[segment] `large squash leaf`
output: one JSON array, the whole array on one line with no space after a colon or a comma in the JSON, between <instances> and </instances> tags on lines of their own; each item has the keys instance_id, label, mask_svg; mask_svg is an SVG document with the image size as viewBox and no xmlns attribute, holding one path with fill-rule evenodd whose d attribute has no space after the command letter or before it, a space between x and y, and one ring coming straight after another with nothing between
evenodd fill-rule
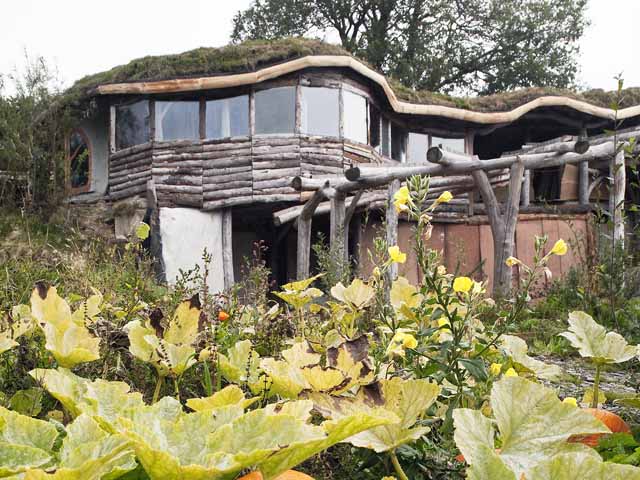
<instances>
[{"instance_id":1,"label":"large squash leaf","mask_svg":"<svg viewBox=\"0 0 640 480\"><path fill-rule=\"evenodd\" d=\"M569 331L559 334L569 340L573 347L577 348L582 356L592 358L597 363L621 363L629 360L638 354L638 346L628 345L627 341L619 334L615 332L607 332L605 328L596 322L591 316L584 312L580 311L575 311L570 313L568 319L569 325Z\"/></svg>"},{"instance_id":2,"label":"large squash leaf","mask_svg":"<svg viewBox=\"0 0 640 480\"><path fill-rule=\"evenodd\" d=\"M377 383L361 388L355 398L337 397L315 392L309 393L309 398L313 401L316 408L325 416L335 421L348 416L375 412L379 407L396 415L399 420L394 423L368 430L349 438L349 442L356 446L371 449L377 452L382 452L392 450L403 444L412 442L429 431L428 427L416 425L436 399L440 391L439 386L426 380L405 380L397 377L389 380L382 380Z\"/></svg>"},{"instance_id":3,"label":"large squash leaf","mask_svg":"<svg viewBox=\"0 0 640 480\"><path fill-rule=\"evenodd\" d=\"M373 300L375 293L374 289L361 280L356 277L348 287L346 287L340 282L331 288L331 293L333 297L350 306L352 309L357 310L364 308Z\"/></svg>"},{"instance_id":4,"label":"large squash leaf","mask_svg":"<svg viewBox=\"0 0 640 480\"><path fill-rule=\"evenodd\" d=\"M199 411L214 410L233 405L240 405L244 408L246 408L260 399L260 397L255 397L246 399L243 391L236 385L230 385L208 397L198 398L192 398L187 400L186 405L194 411Z\"/></svg>"},{"instance_id":5,"label":"large squash leaf","mask_svg":"<svg viewBox=\"0 0 640 480\"><path fill-rule=\"evenodd\" d=\"M218 357L220 370L225 379L231 383L242 384L247 384L253 393L258 393L262 391L263 387L263 382L261 381L259 369L260 365L260 356L253 348L252 343L248 340L244 340L237 343L227 351L227 355L220 353Z\"/></svg>"},{"instance_id":6,"label":"large squash leaf","mask_svg":"<svg viewBox=\"0 0 640 480\"><path fill-rule=\"evenodd\" d=\"M12 308L10 313L5 320L0 312L0 354L18 345L17 339L22 336L30 332L36 326L31 315L30 309L28 305L17 305Z\"/></svg>"},{"instance_id":7,"label":"large squash leaf","mask_svg":"<svg viewBox=\"0 0 640 480\"><path fill-rule=\"evenodd\" d=\"M536 465L561 453L589 450L585 445L567 443L568 438L575 434L604 433L610 432L601 422L588 413L568 404L563 403L558 399L553 390L520 377L505 377L493 385L491 396L491 404L498 430L501 451L499 457L518 478L524 473L529 477L527 472ZM476 468L488 456L485 447L493 450L495 446L493 424L478 411L467 409L455 409L453 415L456 430L454 436L457 446L470 464Z\"/></svg>"},{"instance_id":8,"label":"large squash leaf","mask_svg":"<svg viewBox=\"0 0 640 480\"><path fill-rule=\"evenodd\" d=\"M51 465L53 461L52 449L59 432L53 424L26 416L0 407L0 477L7 476L23 472L30 468L42 467Z\"/></svg>"},{"instance_id":9,"label":"large squash leaf","mask_svg":"<svg viewBox=\"0 0 640 480\"><path fill-rule=\"evenodd\" d=\"M80 363L87 362L99 359L99 349L100 339L92 335L86 327L83 322L76 321L79 316L74 320L68 303L58 295L55 287L47 288L40 284L33 292L31 296L31 310L33 316L43 329L46 340L45 346L54 356L59 365L66 368L71 368Z\"/></svg>"},{"instance_id":10,"label":"large squash leaf","mask_svg":"<svg viewBox=\"0 0 640 480\"><path fill-rule=\"evenodd\" d=\"M597 456L587 452L579 452L575 453L557 455L552 459L542 462L531 470L531 480L582 480L586 479L593 480L640 480L640 468L629 465L622 465L614 463L604 462Z\"/></svg>"},{"instance_id":11,"label":"large squash leaf","mask_svg":"<svg viewBox=\"0 0 640 480\"><path fill-rule=\"evenodd\" d=\"M503 335L501 338L501 349L518 364L535 374L539 378L550 380L556 380L562 375L562 371L559 366L545 363L528 355L528 347L525 341L519 337L510 335Z\"/></svg>"}]
</instances>

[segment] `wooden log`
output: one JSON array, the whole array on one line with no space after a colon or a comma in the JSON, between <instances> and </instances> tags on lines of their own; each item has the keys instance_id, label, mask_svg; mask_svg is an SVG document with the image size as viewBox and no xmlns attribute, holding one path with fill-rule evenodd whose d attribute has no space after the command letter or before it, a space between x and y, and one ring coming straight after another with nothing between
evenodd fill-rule
<instances>
[{"instance_id":1,"label":"wooden log","mask_svg":"<svg viewBox=\"0 0 640 480\"><path fill-rule=\"evenodd\" d=\"M524 172L523 183L521 193L521 198L520 202L522 207L528 207L530 203L531 176L531 171L527 169Z\"/></svg>"},{"instance_id":2,"label":"wooden log","mask_svg":"<svg viewBox=\"0 0 640 480\"><path fill-rule=\"evenodd\" d=\"M312 219L316 209L324 197L324 190L322 188L317 190L308 202L303 206L297 221L297 279L302 280L309 277L311 242ZM325 182L325 186L329 187L329 182Z\"/></svg>"},{"instance_id":3,"label":"wooden log","mask_svg":"<svg viewBox=\"0 0 640 480\"><path fill-rule=\"evenodd\" d=\"M252 195L246 196L241 196L215 200L207 201L203 201L203 210L208 211L233 206L244 205L248 205L252 203Z\"/></svg>"},{"instance_id":4,"label":"wooden log","mask_svg":"<svg viewBox=\"0 0 640 480\"><path fill-rule=\"evenodd\" d=\"M263 162L274 161L282 161L286 163L286 161L299 161L301 155L297 152L289 152L283 153L269 153L258 155L254 153L253 156L253 160L254 164Z\"/></svg>"},{"instance_id":5,"label":"wooden log","mask_svg":"<svg viewBox=\"0 0 640 480\"><path fill-rule=\"evenodd\" d=\"M134 154L149 150L152 148L152 142L145 142L145 143L121 149L110 154L110 159L115 160Z\"/></svg>"},{"instance_id":6,"label":"wooden log","mask_svg":"<svg viewBox=\"0 0 640 480\"><path fill-rule=\"evenodd\" d=\"M199 176L202 176L203 172L201 167L161 167L155 166L150 169L151 173L156 176L171 175Z\"/></svg>"},{"instance_id":7,"label":"wooden log","mask_svg":"<svg viewBox=\"0 0 640 480\"><path fill-rule=\"evenodd\" d=\"M361 200L364 190L358 190L351 200L351 202L346 210L345 219L345 226L348 226L350 223L356 210L358 203ZM328 183L327 186L328 188Z\"/></svg>"},{"instance_id":8,"label":"wooden log","mask_svg":"<svg viewBox=\"0 0 640 480\"><path fill-rule=\"evenodd\" d=\"M229 167L223 168L207 169L203 169L203 177L218 176L237 174L245 172L250 175L252 169L251 165L243 165L239 166Z\"/></svg>"},{"instance_id":9,"label":"wooden log","mask_svg":"<svg viewBox=\"0 0 640 480\"><path fill-rule=\"evenodd\" d=\"M253 180L253 186L254 190L258 190L278 188L285 188L290 193L295 191L290 187L290 181L288 176L283 178L259 181Z\"/></svg>"},{"instance_id":10,"label":"wooden log","mask_svg":"<svg viewBox=\"0 0 640 480\"><path fill-rule=\"evenodd\" d=\"M203 192L204 201L217 200L238 196L250 196L252 193L252 187L246 187L244 188L236 188L226 189L210 190Z\"/></svg>"},{"instance_id":11,"label":"wooden log","mask_svg":"<svg viewBox=\"0 0 640 480\"><path fill-rule=\"evenodd\" d=\"M155 186L157 192L160 193L166 193L164 192L173 193L192 194L201 195L202 193L202 186L178 185L174 185L160 184L156 183Z\"/></svg>"},{"instance_id":12,"label":"wooden log","mask_svg":"<svg viewBox=\"0 0 640 480\"><path fill-rule=\"evenodd\" d=\"M140 193L144 193L146 190L146 184L136 185L122 190L114 191L116 192L110 191L109 194L109 198L113 201L118 200L136 195Z\"/></svg>"},{"instance_id":13,"label":"wooden log","mask_svg":"<svg viewBox=\"0 0 640 480\"><path fill-rule=\"evenodd\" d=\"M265 155L290 154L293 153L299 154L299 150L296 145L274 146L270 145L266 146L256 146L255 143L252 149L254 157L257 157Z\"/></svg>"},{"instance_id":14,"label":"wooden log","mask_svg":"<svg viewBox=\"0 0 640 480\"><path fill-rule=\"evenodd\" d=\"M211 182L205 183L202 186L204 192L212 192L224 190L225 191L231 189L239 188L252 187L253 183L251 180L245 180L229 181L214 183Z\"/></svg>"},{"instance_id":15,"label":"wooden log","mask_svg":"<svg viewBox=\"0 0 640 480\"><path fill-rule=\"evenodd\" d=\"M346 212L345 201L347 195L343 194L335 195L330 200L331 207L330 216L330 249L334 258L339 258L343 259L348 256L348 244L346 240L345 216ZM343 261L337 261L335 265L336 271L338 278L342 278L343 274Z\"/></svg>"},{"instance_id":16,"label":"wooden log","mask_svg":"<svg viewBox=\"0 0 640 480\"><path fill-rule=\"evenodd\" d=\"M293 220L297 219L305 205L296 205L273 213L273 221L276 226L280 226ZM366 193L357 203L358 208L366 206L374 201L386 198L386 192L382 193ZM330 212L331 207L329 202L323 202L314 210L314 215L324 215ZM353 197L348 197L345 202L347 207L351 205Z\"/></svg>"},{"instance_id":17,"label":"wooden log","mask_svg":"<svg viewBox=\"0 0 640 480\"><path fill-rule=\"evenodd\" d=\"M286 168L270 169L258 170L254 168L253 173L253 177L254 181L259 180L263 180L276 179L286 177L294 177L300 173L300 167L296 167L294 168Z\"/></svg>"},{"instance_id":18,"label":"wooden log","mask_svg":"<svg viewBox=\"0 0 640 480\"><path fill-rule=\"evenodd\" d=\"M253 148L270 147L295 146L300 145L300 139L296 136L289 136L285 137L279 136L256 136L252 137Z\"/></svg>"},{"instance_id":19,"label":"wooden log","mask_svg":"<svg viewBox=\"0 0 640 480\"><path fill-rule=\"evenodd\" d=\"M146 176L127 181L116 185L110 185L110 190L112 191L125 190L131 187L138 185L146 184L146 182L152 177L149 175Z\"/></svg>"},{"instance_id":20,"label":"wooden log","mask_svg":"<svg viewBox=\"0 0 640 480\"><path fill-rule=\"evenodd\" d=\"M202 181L203 185L216 185L223 184L228 182L243 181L252 181L252 176L250 171L246 171L248 172L244 172L233 174L224 175L208 176L203 176Z\"/></svg>"},{"instance_id":21,"label":"wooden log","mask_svg":"<svg viewBox=\"0 0 640 480\"><path fill-rule=\"evenodd\" d=\"M263 195L256 192L253 196L253 203L267 203L290 202L298 202L300 199L300 194L296 192L297 193L285 194L273 194Z\"/></svg>"},{"instance_id":22,"label":"wooden log","mask_svg":"<svg viewBox=\"0 0 640 480\"><path fill-rule=\"evenodd\" d=\"M222 257L224 280L224 286L225 290L231 289L234 283L233 252L233 229L232 212L231 208L225 208L222 213Z\"/></svg>"},{"instance_id":23,"label":"wooden log","mask_svg":"<svg viewBox=\"0 0 640 480\"><path fill-rule=\"evenodd\" d=\"M615 248L624 249L625 233L624 219L625 211L625 198L626 180L625 153L623 149L620 149L613 158L611 164L610 177L613 177L613 187L610 194L611 200L610 210L612 214L613 222L613 236Z\"/></svg>"},{"instance_id":24,"label":"wooden log","mask_svg":"<svg viewBox=\"0 0 640 480\"><path fill-rule=\"evenodd\" d=\"M386 239L388 247L397 246L398 244L398 213L394 205L394 194L400 189L400 181L396 179L389 183L386 210ZM388 278L387 295L391 287L391 283L397 279L398 273L398 265L394 261L389 267L387 271Z\"/></svg>"},{"instance_id":25,"label":"wooden log","mask_svg":"<svg viewBox=\"0 0 640 480\"><path fill-rule=\"evenodd\" d=\"M584 161L579 163L578 182L578 195L580 204L585 205L589 203L589 166L588 162Z\"/></svg>"},{"instance_id":26,"label":"wooden log","mask_svg":"<svg viewBox=\"0 0 640 480\"><path fill-rule=\"evenodd\" d=\"M151 164L149 164L136 167L116 172L110 172L109 177L110 181L115 181L119 179L130 177L131 175L135 175L141 173L151 173Z\"/></svg>"},{"instance_id":27,"label":"wooden log","mask_svg":"<svg viewBox=\"0 0 640 480\"><path fill-rule=\"evenodd\" d=\"M211 160L202 160L201 163L203 170L209 171L213 174L215 174L216 169L232 168L237 167L247 166L251 166L251 157L250 156L246 157L242 157L230 158Z\"/></svg>"}]
</instances>

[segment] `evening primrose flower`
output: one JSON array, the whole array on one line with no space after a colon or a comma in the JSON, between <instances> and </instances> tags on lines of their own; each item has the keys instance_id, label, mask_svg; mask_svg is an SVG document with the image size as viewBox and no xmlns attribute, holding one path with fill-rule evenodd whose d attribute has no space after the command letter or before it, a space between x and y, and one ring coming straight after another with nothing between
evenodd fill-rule
<instances>
[{"instance_id":1,"label":"evening primrose flower","mask_svg":"<svg viewBox=\"0 0 640 480\"><path fill-rule=\"evenodd\" d=\"M460 293L466 293L470 291L474 284L473 280L468 277L456 277L453 283L453 288L455 292Z\"/></svg>"},{"instance_id":2,"label":"evening primrose flower","mask_svg":"<svg viewBox=\"0 0 640 480\"><path fill-rule=\"evenodd\" d=\"M568 404L573 406L576 407L577 407L577 402L576 398L572 397L565 397L562 401L562 403Z\"/></svg>"},{"instance_id":3,"label":"evening primrose flower","mask_svg":"<svg viewBox=\"0 0 640 480\"><path fill-rule=\"evenodd\" d=\"M501 373L502 365L501 363L492 363L489 368L490 374L493 376L497 376Z\"/></svg>"},{"instance_id":4,"label":"evening primrose flower","mask_svg":"<svg viewBox=\"0 0 640 480\"><path fill-rule=\"evenodd\" d=\"M557 240L549 253L549 255L557 255L562 256L566 254L568 250L568 248L564 240L562 239Z\"/></svg>"},{"instance_id":5,"label":"evening primrose flower","mask_svg":"<svg viewBox=\"0 0 640 480\"><path fill-rule=\"evenodd\" d=\"M399 330L393 337L386 350L386 355L391 357L395 356L404 357L406 348L413 349L417 347L417 341L415 337L411 334L404 331Z\"/></svg>"},{"instance_id":6,"label":"evening primrose flower","mask_svg":"<svg viewBox=\"0 0 640 480\"><path fill-rule=\"evenodd\" d=\"M437 322L438 326L444 330L449 330L450 324L449 320L446 318L440 318L442 319L438 319Z\"/></svg>"},{"instance_id":7,"label":"evening primrose flower","mask_svg":"<svg viewBox=\"0 0 640 480\"><path fill-rule=\"evenodd\" d=\"M511 367L504 373L505 377L517 377L518 375L518 373Z\"/></svg>"},{"instance_id":8,"label":"evening primrose flower","mask_svg":"<svg viewBox=\"0 0 640 480\"><path fill-rule=\"evenodd\" d=\"M410 192L407 186L403 186L394 193L394 205L398 213L409 210L407 205L410 201Z\"/></svg>"},{"instance_id":9,"label":"evening primrose flower","mask_svg":"<svg viewBox=\"0 0 640 480\"><path fill-rule=\"evenodd\" d=\"M437 204L450 202L453 198L453 195L448 191L444 191L444 192L440 194L440 196L436 199L435 203Z\"/></svg>"},{"instance_id":10,"label":"evening primrose flower","mask_svg":"<svg viewBox=\"0 0 640 480\"><path fill-rule=\"evenodd\" d=\"M509 267L513 267L519 264L521 264L521 261L515 257L511 256L506 259L505 264Z\"/></svg>"},{"instance_id":11,"label":"evening primrose flower","mask_svg":"<svg viewBox=\"0 0 640 480\"><path fill-rule=\"evenodd\" d=\"M406 262L406 258L407 258L406 254L401 252L399 246L393 246L388 248L388 253L392 262L398 263L402 264Z\"/></svg>"}]
</instances>

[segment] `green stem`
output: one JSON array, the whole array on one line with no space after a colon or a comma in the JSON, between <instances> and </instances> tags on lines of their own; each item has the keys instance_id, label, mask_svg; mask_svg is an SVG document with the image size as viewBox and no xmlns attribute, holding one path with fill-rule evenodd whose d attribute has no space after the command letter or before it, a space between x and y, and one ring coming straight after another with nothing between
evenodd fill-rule
<instances>
[{"instance_id":1,"label":"green stem","mask_svg":"<svg viewBox=\"0 0 640 480\"><path fill-rule=\"evenodd\" d=\"M213 393L213 384L210 370L208 364L208 360L203 360L203 381L206 395L210 397Z\"/></svg>"},{"instance_id":2,"label":"green stem","mask_svg":"<svg viewBox=\"0 0 640 480\"><path fill-rule=\"evenodd\" d=\"M593 397L591 405L591 408L598 408L599 393L599 389L601 370L602 365L599 363L597 363L596 366L594 382L593 389Z\"/></svg>"},{"instance_id":3,"label":"green stem","mask_svg":"<svg viewBox=\"0 0 640 480\"><path fill-rule=\"evenodd\" d=\"M395 450L391 450L389 453L390 457L396 473L398 476L400 480L409 480L409 479L406 474L402 468L396 455Z\"/></svg>"},{"instance_id":4,"label":"green stem","mask_svg":"<svg viewBox=\"0 0 640 480\"><path fill-rule=\"evenodd\" d=\"M155 388L152 401L152 404L154 404L158 401L160 393L161 388L164 380L164 376L158 375L158 377Z\"/></svg>"},{"instance_id":5,"label":"green stem","mask_svg":"<svg viewBox=\"0 0 640 480\"><path fill-rule=\"evenodd\" d=\"M180 401L179 381L179 379L178 377L174 377L174 383L175 395L178 401Z\"/></svg>"}]
</instances>

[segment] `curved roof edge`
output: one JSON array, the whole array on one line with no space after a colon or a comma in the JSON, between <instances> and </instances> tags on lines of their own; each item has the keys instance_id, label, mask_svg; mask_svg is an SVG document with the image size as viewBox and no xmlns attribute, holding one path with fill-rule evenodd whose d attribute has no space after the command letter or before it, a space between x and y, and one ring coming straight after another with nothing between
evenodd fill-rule
<instances>
[{"instance_id":1,"label":"curved roof edge","mask_svg":"<svg viewBox=\"0 0 640 480\"><path fill-rule=\"evenodd\" d=\"M385 77L352 57L332 55L310 55L251 72L218 76L152 81L131 82L100 85L93 90L98 95L172 93L223 88L255 84L310 67L335 67L350 68L379 85L384 91L388 100L394 111L400 114L435 116L487 125L513 122L532 110L542 107L567 107L582 113L609 120L621 120L640 116L640 105L627 107L616 112L612 109L596 106L584 101L564 96L542 96L511 110L502 112L479 112L448 106L419 104L399 100Z\"/></svg>"}]
</instances>

